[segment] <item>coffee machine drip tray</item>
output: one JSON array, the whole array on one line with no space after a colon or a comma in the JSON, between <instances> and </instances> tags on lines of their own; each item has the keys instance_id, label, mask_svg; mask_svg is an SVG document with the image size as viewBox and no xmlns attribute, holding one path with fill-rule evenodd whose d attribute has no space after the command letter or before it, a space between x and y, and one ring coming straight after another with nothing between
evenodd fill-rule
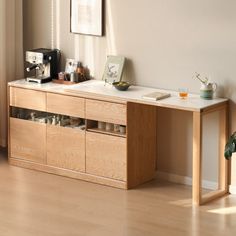
<instances>
[{"instance_id":1,"label":"coffee machine drip tray","mask_svg":"<svg viewBox=\"0 0 236 236\"><path fill-rule=\"evenodd\" d=\"M49 82L53 79L52 78L44 76L39 76L35 77L33 76L31 77L27 77L26 80L28 82L41 83L39 84Z\"/></svg>"}]
</instances>

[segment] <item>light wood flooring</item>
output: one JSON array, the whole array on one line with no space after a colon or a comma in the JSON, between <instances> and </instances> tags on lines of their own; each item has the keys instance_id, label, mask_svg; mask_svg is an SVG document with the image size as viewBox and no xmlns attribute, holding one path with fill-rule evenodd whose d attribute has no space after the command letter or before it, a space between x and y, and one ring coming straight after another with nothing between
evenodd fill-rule
<instances>
[{"instance_id":1,"label":"light wood flooring","mask_svg":"<svg viewBox=\"0 0 236 236\"><path fill-rule=\"evenodd\" d=\"M127 191L98 185L76 180L20 168L8 165L4 152L0 151L0 236L102 236L179 236L189 236L228 235L226 236L236 235L236 196L229 195L204 206L196 207L191 207L191 188L186 186L153 181L136 189Z\"/></svg>"}]
</instances>

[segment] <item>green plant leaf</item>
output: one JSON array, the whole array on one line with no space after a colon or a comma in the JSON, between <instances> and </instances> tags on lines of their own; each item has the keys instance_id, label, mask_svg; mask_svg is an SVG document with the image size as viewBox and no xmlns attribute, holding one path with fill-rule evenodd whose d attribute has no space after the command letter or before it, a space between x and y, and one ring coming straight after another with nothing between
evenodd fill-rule
<instances>
[{"instance_id":1,"label":"green plant leaf","mask_svg":"<svg viewBox=\"0 0 236 236\"><path fill-rule=\"evenodd\" d=\"M232 157L232 153L236 152L236 132L234 132L230 137L226 145L225 146L224 155L227 160L228 160Z\"/></svg>"}]
</instances>

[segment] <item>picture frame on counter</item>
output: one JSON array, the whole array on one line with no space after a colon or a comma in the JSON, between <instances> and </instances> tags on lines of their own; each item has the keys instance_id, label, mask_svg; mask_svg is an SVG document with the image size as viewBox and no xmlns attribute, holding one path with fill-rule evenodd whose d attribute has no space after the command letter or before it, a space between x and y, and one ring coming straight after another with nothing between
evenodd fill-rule
<instances>
[{"instance_id":1,"label":"picture frame on counter","mask_svg":"<svg viewBox=\"0 0 236 236\"><path fill-rule=\"evenodd\" d=\"M103 0L70 0L70 31L73 33L98 36L103 36L103 4L104 6Z\"/></svg>"},{"instance_id":2,"label":"picture frame on counter","mask_svg":"<svg viewBox=\"0 0 236 236\"><path fill-rule=\"evenodd\" d=\"M79 61L74 59L67 58L66 61L65 68L65 72L69 74L75 72L76 72L77 68L79 64Z\"/></svg>"},{"instance_id":3,"label":"picture frame on counter","mask_svg":"<svg viewBox=\"0 0 236 236\"><path fill-rule=\"evenodd\" d=\"M121 81L122 78L125 61L125 57L123 56L111 56L111 55L107 57L107 59L104 72L103 77L102 79L107 83L113 84L112 83Z\"/></svg>"}]
</instances>

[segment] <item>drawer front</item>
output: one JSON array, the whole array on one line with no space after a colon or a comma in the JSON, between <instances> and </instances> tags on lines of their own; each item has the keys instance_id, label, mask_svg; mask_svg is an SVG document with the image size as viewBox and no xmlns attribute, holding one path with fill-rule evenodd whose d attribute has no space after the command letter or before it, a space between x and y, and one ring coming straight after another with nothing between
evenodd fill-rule
<instances>
[{"instance_id":1,"label":"drawer front","mask_svg":"<svg viewBox=\"0 0 236 236\"><path fill-rule=\"evenodd\" d=\"M98 134L90 132L86 132L86 172L93 175L105 177L122 181L126 181L126 171L127 167L126 162L126 139L124 138L116 137L108 135Z\"/></svg>"},{"instance_id":2,"label":"drawer front","mask_svg":"<svg viewBox=\"0 0 236 236\"><path fill-rule=\"evenodd\" d=\"M46 93L44 92L26 89L18 88L14 87L10 87L10 106L12 106L30 109L42 111L46 111Z\"/></svg>"},{"instance_id":3,"label":"drawer front","mask_svg":"<svg viewBox=\"0 0 236 236\"><path fill-rule=\"evenodd\" d=\"M11 144L10 153L11 157L18 158L34 162L41 163L46 163L46 124L39 123L20 119L10 118L10 146Z\"/></svg>"},{"instance_id":4,"label":"drawer front","mask_svg":"<svg viewBox=\"0 0 236 236\"><path fill-rule=\"evenodd\" d=\"M47 127L47 164L52 166L83 172L85 172L85 132L77 129L67 128L49 125Z\"/></svg>"},{"instance_id":5,"label":"drawer front","mask_svg":"<svg viewBox=\"0 0 236 236\"><path fill-rule=\"evenodd\" d=\"M85 99L71 96L61 95L57 94L47 93L47 111L50 112L60 114L77 117L84 118L85 116Z\"/></svg>"},{"instance_id":6,"label":"drawer front","mask_svg":"<svg viewBox=\"0 0 236 236\"><path fill-rule=\"evenodd\" d=\"M108 102L86 99L86 118L88 119L101 121L108 122L116 124L126 125L126 106L127 105Z\"/></svg>"}]
</instances>

